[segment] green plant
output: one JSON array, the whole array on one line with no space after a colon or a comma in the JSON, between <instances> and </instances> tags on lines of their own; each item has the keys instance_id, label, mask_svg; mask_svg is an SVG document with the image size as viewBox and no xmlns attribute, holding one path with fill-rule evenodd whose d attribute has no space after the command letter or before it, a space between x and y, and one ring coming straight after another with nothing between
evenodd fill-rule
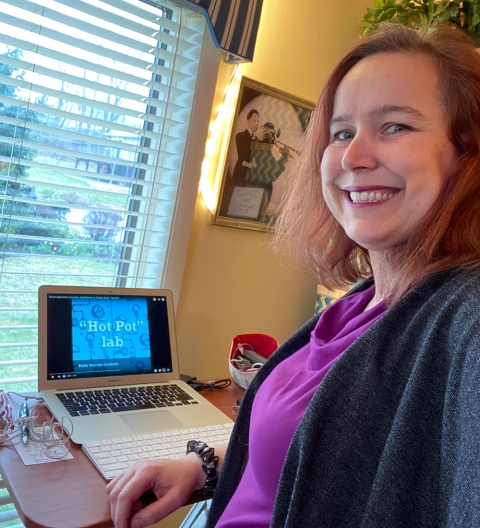
<instances>
[{"instance_id":1,"label":"green plant","mask_svg":"<svg viewBox=\"0 0 480 528\"><path fill-rule=\"evenodd\" d=\"M472 38L474 45L480 37L480 0L471 0L467 1L457 0L401 0L397 4L396 0L375 0L375 8L367 8L367 12L361 21L368 24L364 31L366 35L385 21L416 27L428 27L438 23L445 23L453 25L465 32Z\"/></svg>"},{"instance_id":2,"label":"green plant","mask_svg":"<svg viewBox=\"0 0 480 528\"><path fill-rule=\"evenodd\" d=\"M452 19L453 22L462 27L468 34L475 33L480 33L480 0L463 1L460 11L460 16L457 21Z\"/></svg>"}]
</instances>

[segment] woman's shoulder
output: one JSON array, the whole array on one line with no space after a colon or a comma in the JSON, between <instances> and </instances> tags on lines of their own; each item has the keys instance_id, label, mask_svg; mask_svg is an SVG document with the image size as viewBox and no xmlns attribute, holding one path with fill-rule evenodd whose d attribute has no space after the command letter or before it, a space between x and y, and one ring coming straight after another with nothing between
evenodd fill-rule
<instances>
[{"instance_id":1,"label":"woman's shoulder","mask_svg":"<svg viewBox=\"0 0 480 528\"><path fill-rule=\"evenodd\" d=\"M391 327L401 328L400 332L407 332L410 339L415 339L423 343L429 343L436 348L446 347L453 351L469 342L468 346L480 351L480 269L465 271L451 270L435 274L413 288L404 295L402 299L389 309L384 319L385 327L382 331L391 331Z\"/></svg>"},{"instance_id":2,"label":"woman's shoulder","mask_svg":"<svg viewBox=\"0 0 480 528\"><path fill-rule=\"evenodd\" d=\"M451 307L452 303L460 307L463 303L467 306L476 303L480 302L480 268L476 268L471 270L449 270L440 272L431 276L407 291L403 297L397 304L403 310L407 310L412 307L428 307L434 312L440 312L441 308Z\"/></svg>"}]
</instances>

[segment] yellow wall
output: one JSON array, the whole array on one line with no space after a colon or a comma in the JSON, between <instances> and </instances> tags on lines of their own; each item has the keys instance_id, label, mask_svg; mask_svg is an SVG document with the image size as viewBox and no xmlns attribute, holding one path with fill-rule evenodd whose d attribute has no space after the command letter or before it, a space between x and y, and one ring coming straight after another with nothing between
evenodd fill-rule
<instances>
[{"instance_id":1,"label":"yellow wall","mask_svg":"<svg viewBox=\"0 0 480 528\"><path fill-rule=\"evenodd\" d=\"M177 317L177 332L182 372L204 378L228 376L228 354L232 338L235 334L257 332L271 334L281 343L313 314L316 295L316 282L295 270L284 269L268 246L269 238L265 234L234 228L210 225L210 215L202 201L198 197ZM265 0L254 61L241 67L243 75L272 87L315 102L325 80L334 64L360 32L359 22L365 11L365 0ZM217 83L219 101L232 72L232 66L222 64Z\"/></svg>"}]
</instances>

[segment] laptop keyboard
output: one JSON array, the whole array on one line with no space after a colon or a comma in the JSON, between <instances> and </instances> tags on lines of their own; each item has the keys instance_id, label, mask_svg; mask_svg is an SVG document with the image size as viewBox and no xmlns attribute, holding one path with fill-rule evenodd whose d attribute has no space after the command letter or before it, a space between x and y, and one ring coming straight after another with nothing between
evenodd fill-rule
<instances>
[{"instance_id":1,"label":"laptop keyboard","mask_svg":"<svg viewBox=\"0 0 480 528\"><path fill-rule=\"evenodd\" d=\"M82 391L76 391L57 393L56 396L67 410L71 416L78 416L117 412L134 411L166 407L198 404L198 401L176 384L114 388L110 389Z\"/></svg>"},{"instance_id":2,"label":"laptop keyboard","mask_svg":"<svg viewBox=\"0 0 480 528\"><path fill-rule=\"evenodd\" d=\"M186 453L186 445L189 440L197 440L205 442L211 446L224 444L228 442L234 422L225 424L168 431L106 440L85 442L81 448L106 480L110 480L127 469L138 460L143 460L164 458L173 459L182 458Z\"/></svg>"}]
</instances>

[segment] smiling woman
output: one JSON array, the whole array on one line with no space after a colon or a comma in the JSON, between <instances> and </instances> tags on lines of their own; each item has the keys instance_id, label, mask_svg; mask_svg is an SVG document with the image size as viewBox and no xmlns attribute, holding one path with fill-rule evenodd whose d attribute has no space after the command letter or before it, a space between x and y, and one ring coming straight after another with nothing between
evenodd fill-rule
<instances>
[{"instance_id":1,"label":"smiling woman","mask_svg":"<svg viewBox=\"0 0 480 528\"><path fill-rule=\"evenodd\" d=\"M309 264L322 283L334 286L361 280L353 289L304 325L263 364L244 395L229 445L216 445L213 466L220 473L207 523L207 528L386 527L391 528L480 527L480 495L471 491L480 487L480 407L478 388L480 373L480 57L460 31L440 27L430 33L391 24L357 43L331 74L309 126L301 154L276 223L276 239ZM195 489L213 491L200 459L191 452L180 461L164 460L135 464L106 486L116 528L141 528L162 518ZM149 489L159 499L143 509L138 500Z\"/></svg>"},{"instance_id":2,"label":"smiling woman","mask_svg":"<svg viewBox=\"0 0 480 528\"><path fill-rule=\"evenodd\" d=\"M372 38L363 40L337 66L326 85L312 120L311 132L306 138L297 178L292 184L275 229L276 245L280 252L290 252L300 264L305 264L317 274L320 282L330 288L371 276L375 251L380 250L381 267L388 276L384 288L379 274L377 284L392 304L399 299L404 291L434 272L461 266L469 268L479 262L480 219L476 212L479 187L474 177L480 169L475 138L480 131L472 109L477 108L480 97L479 85L478 54L461 31L439 26L435 31L420 31L388 24L375 32ZM458 230L449 229L454 217ZM396 236L387 235L389 229L395 231ZM371 247L377 235L379 244Z\"/></svg>"},{"instance_id":3,"label":"smiling woman","mask_svg":"<svg viewBox=\"0 0 480 528\"><path fill-rule=\"evenodd\" d=\"M376 299L385 298L389 293L388 286L394 271L387 265L389 252L411 236L437 201L447 178L452 176L456 159L455 149L448 137L447 117L443 105L435 62L430 57L405 53L379 53L363 59L345 75L336 92L330 128L330 142L323 155L321 166L323 196L328 207L349 238L368 251L376 282Z\"/></svg>"}]
</instances>

